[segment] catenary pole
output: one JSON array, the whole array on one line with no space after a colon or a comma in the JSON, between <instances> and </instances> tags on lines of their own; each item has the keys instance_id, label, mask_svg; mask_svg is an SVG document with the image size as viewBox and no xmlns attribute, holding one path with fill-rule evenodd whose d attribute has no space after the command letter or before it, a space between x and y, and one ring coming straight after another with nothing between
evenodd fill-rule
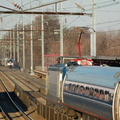
<instances>
[{"instance_id":1,"label":"catenary pole","mask_svg":"<svg viewBox=\"0 0 120 120\"><path fill-rule=\"evenodd\" d=\"M10 58L12 58L12 36L11 38L12 31L10 31Z\"/></svg>"},{"instance_id":2,"label":"catenary pole","mask_svg":"<svg viewBox=\"0 0 120 120\"><path fill-rule=\"evenodd\" d=\"M23 25L23 69L25 69L25 31L24 28L25 30L24 23L24 19L22 15Z\"/></svg>"},{"instance_id":3,"label":"catenary pole","mask_svg":"<svg viewBox=\"0 0 120 120\"><path fill-rule=\"evenodd\" d=\"M90 52L91 56L96 56L96 32L93 31L92 30L90 38L91 40L90 44L92 45L90 45L91 51ZM91 24L91 28L92 28L96 31L96 9L95 11L96 4L96 0L92 0L92 11Z\"/></svg>"},{"instance_id":4,"label":"catenary pole","mask_svg":"<svg viewBox=\"0 0 120 120\"><path fill-rule=\"evenodd\" d=\"M15 32L13 27L13 58L15 62Z\"/></svg>"},{"instance_id":5,"label":"catenary pole","mask_svg":"<svg viewBox=\"0 0 120 120\"><path fill-rule=\"evenodd\" d=\"M42 13L41 18L41 26L42 30L41 34L42 40L42 71L44 71L44 15ZM43 9L42 7L42 11L43 13ZM42 1L43 3L43 0Z\"/></svg>"},{"instance_id":6,"label":"catenary pole","mask_svg":"<svg viewBox=\"0 0 120 120\"><path fill-rule=\"evenodd\" d=\"M34 75L33 66L33 35L32 28L33 30L32 23L32 14L31 17L31 32L30 36L31 40L31 70L30 75ZM30 7L31 9L31 5L30 3Z\"/></svg>"},{"instance_id":7,"label":"catenary pole","mask_svg":"<svg viewBox=\"0 0 120 120\"><path fill-rule=\"evenodd\" d=\"M17 62L19 65L19 36L18 27L18 23L17 25Z\"/></svg>"},{"instance_id":8,"label":"catenary pole","mask_svg":"<svg viewBox=\"0 0 120 120\"><path fill-rule=\"evenodd\" d=\"M25 70L25 31L24 18L23 13L22 16L22 27L23 25L22 30L22 35L23 47L23 70ZM23 5L23 1L21 1L22 6Z\"/></svg>"},{"instance_id":9,"label":"catenary pole","mask_svg":"<svg viewBox=\"0 0 120 120\"><path fill-rule=\"evenodd\" d=\"M63 16L61 14L60 19L60 56L63 56ZM62 3L60 3L60 10L62 13Z\"/></svg>"}]
</instances>

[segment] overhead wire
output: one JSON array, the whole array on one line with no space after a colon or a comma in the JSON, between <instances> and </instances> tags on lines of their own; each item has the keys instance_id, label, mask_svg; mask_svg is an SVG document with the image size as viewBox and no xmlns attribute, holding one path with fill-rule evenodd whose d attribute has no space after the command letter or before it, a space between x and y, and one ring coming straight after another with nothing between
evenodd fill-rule
<instances>
[{"instance_id":1,"label":"overhead wire","mask_svg":"<svg viewBox=\"0 0 120 120\"><path fill-rule=\"evenodd\" d=\"M102 29L107 28L118 25L120 25L120 21L119 23L114 24L102 27L97 28L99 29ZM113 29L113 31L114 31L114 30Z\"/></svg>"},{"instance_id":2,"label":"overhead wire","mask_svg":"<svg viewBox=\"0 0 120 120\"><path fill-rule=\"evenodd\" d=\"M108 2L102 2L100 4L98 4L99 6L96 7L97 10L102 8L109 7L109 5L111 6L113 6L110 4L108 5L108 4L107 5L101 5L105 3L108 3ZM80 16L77 16L71 23L68 24L68 26L76 22L75 21L77 21L80 18ZM104 22L103 23L101 22L101 23L97 23L96 25L101 25L101 24L105 24L109 22ZM91 9L86 9L85 11L90 11ZM111 23L115 22L115 21L109 21ZM104 28L106 28L111 26L106 26L106 27L104 27ZM21 6L24 8L26 5ZM120 24L120 23L116 24L117 25ZM27 18L25 18L27 20ZM33 2L33 1L32 1ZM120 4L120 3L119 4ZM28 4L27 4L28 5ZM114 24L115 25L115 24ZM103 28L103 27L102 27Z\"/></svg>"},{"instance_id":3,"label":"overhead wire","mask_svg":"<svg viewBox=\"0 0 120 120\"><path fill-rule=\"evenodd\" d=\"M110 2L112 1L110 0L102 2L100 2L98 3L96 8L99 9L99 8L108 7L113 5L120 4L120 2L115 2L115 4L112 3L111 4ZM69 25L73 23L78 19L80 18L80 16L76 18L74 18L76 19L72 21L72 22L67 25ZM89 11L91 9L86 9L86 11ZM34 2L35 2L35 0L31 1ZM107 3L107 4L108 5L104 5L105 4ZM22 5L25 6L27 4ZM8 1L10 2L11 1L7 0ZM109 3L110 4L109 5L108 3ZM104 4L102 5L100 4ZM12 3L13 2L11 2L11 3ZM29 3L30 3L30 2L29 1ZM102 6L99 6L100 5Z\"/></svg>"},{"instance_id":4,"label":"overhead wire","mask_svg":"<svg viewBox=\"0 0 120 120\"><path fill-rule=\"evenodd\" d=\"M111 6L117 5L120 4L120 2L117 1L114 2L114 1L110 1L110 0L109 1L99 2L99 3L97 3L96 7L97 6L96 9L98 10L98 9L100 9L100 8L110 7ZM91 11L91 9L86 9L85 11ZM109 23L109 22L106 22L106 23ZM101 24L104 24L104 23L101 23ZM110 2L112 2L111 4ZM78 19L79 17L77 17ZM72 22L70 24L72 24ZM98 23L96 25L98 25ZM101 6L98 6L101 5ZM74 22L74 19L73 22ZM69 23L68 26L69 26ZM102 5L102 4L104 4ZM111 22L111 23L113 23ZM107 4L106 3L107 3ZM106 5L105 4L106 4ZM89 6L89 5L88 5ZM113 21L114 22L114 21Z\"/></svg>"},{"instance_id":5,"label":"overhead wire","mask_svg":"<svg viewBox=\"0 0 120 120\"><path fill-rule=\"evenodd\" d=\"M99 9L103 8L110 7L117 5L119 5L120 3L120 2L110 2L112 3L101 5L99 6L100 3L97 3L95 8L96 10ZM90 9L86 9L85 11L91 11L91 7ZM103 1L103 3L104 3L104 2Z\"/></svg>"},{"instance_id":6,"label":"overhead wire","mask_svg":"<svg viewBox=\"0 0 120 120\"><path fill-rule=\"evenodd\" d=\"M82 3L82 0L78 2L81 2L79 3L73 0L69 0L71 1L71 5L73 6L74 3L74 6L77 6L77 9L75 12L80 12L80 9L82 13L84 10L85 10L80 3ZM73 19L75 20L73 20L69 23L65 25L65 26L69 25L68 26L75 22L79 17L81 20L80 16L78 16ZM74 9L72 8L75 8L76 10L76 7L71 7L69 5L69 9L72 10ZM69 19L70 16L69 16L65 19Z\"/></svg>"},{"instance_id":7,"label":"overhead wire","mask_svg":"<svg viewBox=\"0 0 120 120\"><path fill-rule=\"evenodd\" d=\"M107 7L112 6L118 4L120 4L120 2L118 2L114 4L113 3L101 6L95 8L98 8L96 9ZM111 2L110 0L108 1L97 3L99 4L103 4ZM78 17L70 23L67 25L69 25L76 21L79 17ZM110 23L109 20L108 22L102 23L97 23L97 25L101 24ZM111 21L111 23L114 22L116 21Z\"/></svg>"},{"instance_id":8,"label":"overhead wire","mask_svg":"<svg viewBox=\"0 0 120 120\"><path fill-rule=\"evenodd\" d=\"M43 21L44 22L48 21L47 20L47 19ZM32 15L36 16L35 15L34 12ZM39 38L40 35L36 36ZM45 14L44 11L43 14ZM30 2L30 4L31 4L31 3ZM25 17L25 19L26 19L26 18ZM40 23L40 22L39 21L39 23ZM41 21L41 23L42 23L42 22Z\"/></svg>"}]
</instances>

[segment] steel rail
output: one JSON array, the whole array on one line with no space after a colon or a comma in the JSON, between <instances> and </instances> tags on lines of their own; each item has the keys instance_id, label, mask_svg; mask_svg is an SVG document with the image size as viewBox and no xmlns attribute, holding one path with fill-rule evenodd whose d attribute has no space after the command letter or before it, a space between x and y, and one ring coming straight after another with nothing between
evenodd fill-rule
<instances>
[{"instance_id":1,"label":"steel rail","mask_svg":"<svg viewBox=\"0 0 120 120\"><path fill-rule=\"evenodd\" d=\"M1 113L6 120L10 120L10 119L6 113L4 111L0 105L0 109L2 113Z\"/></svg>"},{"instance_id":2,"label":"steel rail","mask_svg":"<svg viewBox=\"0 0 120 120\"><path fill-rule=\"evenodd\" d=\"M25 11L31 10L42 7L48 6L53 4L57 4L58 3L68 1L66 0L60 0L52 3L44 4L31 8L24 10Z\"/></svg>"},{"instance_id":3,"label":"steel rail","mask_svg":"<svg viewBox=\"0 0 120 120\"><path fill-rule=\"evenodd\" d=\"M14 75L11 72L8 72L10 75L19 81L30 89L31 89L31 91L35 91L34 89L38 89L39 90L40 89L32 84L28 81L26 79L19 75L19 76L18 75ZM16 83L16 82L14 82L14 80L12 80L13 82ZM28 85L28 83L30 84ZM20 78L22 78L20 79ZM33 87L35 87L33 88ZM21 79L22 79L22 80ZM24 81L23 80L24 80ZM30 86L31 85L31 86Z\"/></svg>"},{"instance_id":4,"label":"steel rail","mask_svg":"<svg viewBox=\"0 0 120 120\"><path fill-rule=\"evenodd\" d=\"M14 77L15 73L14 74L13 76L12 72L11 75L9 70L3 70L2 68L2 73L8 77L11 81L22 89L20 85L15 82L15 81L10 78L8 74L9 74L13 77ZM40 85L39 91L40 89L44 89L45 91L45 85L41 84ZM18 81L19 78L24 79L26 79L24 77L16 74L18 76L17 79ZM42 94L38 94L43 98L46 99L46 96ZM36 81L35 82L36 84L40 84ZM24 83L24 82L21 81L21 83L25 84ZM27 87L30 89L28 85ZM27 80L26 82L28 82ZM37 86L36 88L38 88ZM33 90L32 88L31 90ZM6 72L7 72L7 73L6 74ZM16 76L15 75L15 77L16 77ZM29 81L29 83L30 83L30 82ZM32 84L32 83L31 82L31 84ZM33 85L34 87L34 84Z\"/></svg>"},{"instance_id":5,"label":"steel rail","mask_svg":"<svg viewBox=\"0 0 120 120\"><path fill-rule=\"evenodd\" d=\"M2 80L1 78L0 81L6 92L9 98L12 103L16 108L18 111L19 109L19 112L23 115L25 115L23 117L27 120L32 120L29 116L22 111L16 104L11 97L5 85Z\"/></svg>"}]
</instances>

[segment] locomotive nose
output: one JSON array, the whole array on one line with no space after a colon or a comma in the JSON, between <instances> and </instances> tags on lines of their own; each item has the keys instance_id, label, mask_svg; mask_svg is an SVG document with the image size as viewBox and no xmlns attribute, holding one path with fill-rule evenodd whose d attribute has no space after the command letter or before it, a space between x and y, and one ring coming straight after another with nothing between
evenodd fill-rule
<instances>
[{"instance_id":1,"label":"locomotive nose","mask_svg":"<svg viewBox=\"0 0 120 120\"><path fill-rule=\"evenodd\" d=\"M114 92L113 105L113 110L112 108L113 116L113 120L120 120L120 82L119 82L116 87L115 94Z\"/></svg>"},{"instance_id":2,"label":"locomotive nose","mask_svg":"<svg viewBox=\"0 0 120 120\"><path fill-rule=\"evenodd\" d=\"M119 94L119 99L118 110L118 119L120 120L120 93ZM120 87L119 90L120 91Z\"/></svg>"}]
</instances>

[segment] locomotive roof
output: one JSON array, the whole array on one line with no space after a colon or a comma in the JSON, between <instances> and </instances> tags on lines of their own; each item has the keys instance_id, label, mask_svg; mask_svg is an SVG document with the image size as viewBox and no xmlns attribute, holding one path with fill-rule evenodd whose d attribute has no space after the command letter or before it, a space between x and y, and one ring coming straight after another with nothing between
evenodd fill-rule
<instances>
[{"instance_id":1,"label":"locomotive roof","mask_svg":"<svg viewBox=\"0 0 120 120\"><path fill-rule=\"evenodd\" d=\"M114 89L117 82L120 81L120 67L110 67L94 66L78 66L74 68L74 69L67 72L68 75L67 80L74 82L76 82L88 84L99 86L110 88L113 88Z\"/></svg>"}]
</instances>

